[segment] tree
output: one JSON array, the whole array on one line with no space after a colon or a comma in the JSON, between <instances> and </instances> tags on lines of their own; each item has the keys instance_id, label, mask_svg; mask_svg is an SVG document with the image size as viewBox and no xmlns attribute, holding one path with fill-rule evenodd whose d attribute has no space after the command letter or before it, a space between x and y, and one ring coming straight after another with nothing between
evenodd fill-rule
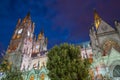
<instances>
[{"instance_id":1,"label":"tree","mask_svg":"<svg viewBox=\"0 0 120 80\"><path fill-rule=\"evenodd\" d=\"M12 63L9 62L7 56L4 56L4 58L2 58L2 61L0 65L0 71L4 73L6 75L0 80L23 80L22 76L22 72L19 70L16 69L18 68L12 69ZM16 63L16 65L17 65L17 64Z\"/></svg>"},{"instance_id":2,"label":"tree","mask_svg":"<svg viewBox=\"0 0 120 80\"><path fill-rule=\"evenodd\" d=\"M51 79L51 80L91 80L89 79L88 79L89 73L89 67L90 65L88 60L86 59L82 60L84 59L81 59L80 50L80 48L73 45L70 45L66 43L64 44L59 45L61 46L55 46L48 52L48 56L47 69L49 70L49 74L48 74Z\"/></svg>"}]
</instances>

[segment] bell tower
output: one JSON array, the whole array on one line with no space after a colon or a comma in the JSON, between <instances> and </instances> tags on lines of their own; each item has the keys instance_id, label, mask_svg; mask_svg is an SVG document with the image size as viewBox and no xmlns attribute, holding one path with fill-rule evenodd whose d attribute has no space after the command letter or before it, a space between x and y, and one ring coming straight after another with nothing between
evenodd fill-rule
<instances>
[{"instance_id":1,"label":"bell tower","mask_svg":"<svg viewBox=\"0 0 120 80\"><path fill-rule=\"evenodd\" d=\"M47 52L47 39L44 35L44 31L42 29L41 32L39 34L37 40L35 36L34 38L33 45L33 50L32 54L33 52L32 57L36 55L39 56L45 55L43 54L46 50Z\"/></svg>"},{"instance_id":2,"label":"bell tower","mask_svg":"<svg viewBox=\"0 0 120 80\"><path fill-rule=\"evenodd\" d=\"M33 34L34 30L34 24L31 20L30 13L28 13L25 18L21 21L21 19L19 19L17 24L16 27L16 28L14 32L13 36L10 42L10 45L8 46L7 53L11 53L17 50L19 50L23 52L22 50L24 50L22 48L25 44L27 41L27 40L32 41Z\"/></svg>"},{"instance_id":3,"label":"bell tower","mask_svg":"<svg viewBox=\"0 0 120 80\"><path fill-rule=\"evenodd\" d=\"M25 62L24 61L24 58L30 58L30 57L32 53L32 44L33 40L34 26L35 26L33 22L32 23L31 19L29 11L28 13L23 20L19 19L17 23L16 28L12 37L11 42L10 40L10 45L8 46L7 53L9 56L9 60L13 65L13 67L17 67L19 69L21 65L21 63Z\"/></svg>"},{"instance_id":4,"label":"bell tower","mask_svg":"<svg viewBox=\"0 0 120 80\"><path fill-rule=\"evenodd\" d=\"M39 51L41 52L42 51L46 51L47 49L47 39L44 35L44 31L42 29L40 33L38 36L37 43L39 43L40 46Z\"/></svg>"}]
</instances>

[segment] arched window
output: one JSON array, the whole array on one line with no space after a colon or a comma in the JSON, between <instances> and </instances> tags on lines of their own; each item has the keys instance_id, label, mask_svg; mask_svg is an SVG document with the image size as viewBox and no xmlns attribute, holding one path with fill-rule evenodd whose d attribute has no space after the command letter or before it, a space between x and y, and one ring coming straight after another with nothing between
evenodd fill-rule
<instances>
[{"instance_id":1,"label":"arched window","mask_svg":"<svg viewBox=\"0 0 120 80\"><path fill-rule=\"evenodd\" d=\"M115 66L115 67L113 71L113 77L120 77L120 65L119 65Z\"/></svg>"},{"instance_id":2,"label":"arched window","mask_svg":"<svg viewBox=\"0 0 120 80\"><path fill-rule=\"evenodd\" d=\"M34 75L33 74L31 75L29 80L34 80Z\"/></svg>"},{"instance_id":3,"label":"arched window","mask_svg":"<svg viewBox=\"0 0 120 80\"><path fill-rule=\"evenodd\" d=\"M45 76L43 72L40 76L40 80L44 80L45 78Z\"/></svg>"}]
</instances>

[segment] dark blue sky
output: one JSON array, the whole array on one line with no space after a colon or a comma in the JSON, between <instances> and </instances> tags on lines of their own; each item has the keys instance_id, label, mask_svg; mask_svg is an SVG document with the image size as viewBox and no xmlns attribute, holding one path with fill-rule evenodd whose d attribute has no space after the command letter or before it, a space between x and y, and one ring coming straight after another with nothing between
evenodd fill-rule
<instances>
[{"instance_id":1,"label":"dark blue sky","mask_svg":"<svg viewBox=\"0 0 120 80\"><path fill-rule=\"evenodd\" d=\"M75 43L75 44L89 40L89 29L91 25L93 22L93 9L96 8L96 9L102 18L104 20L110 24L113 25L114 22L112 22L116 19L120 21L120 0L0 0L0 49L4 49L6 50L8 45L11 38L17 22L18 18L24 18L26 15L28 11L30 11L33 23L34 21L35 23L35 34L38 34L43 26L44 24L44 30L45 34L48 38L48 47L50 48L56 44L59 44L65 42L71 43Z\"/></svg>"}]
</instances>

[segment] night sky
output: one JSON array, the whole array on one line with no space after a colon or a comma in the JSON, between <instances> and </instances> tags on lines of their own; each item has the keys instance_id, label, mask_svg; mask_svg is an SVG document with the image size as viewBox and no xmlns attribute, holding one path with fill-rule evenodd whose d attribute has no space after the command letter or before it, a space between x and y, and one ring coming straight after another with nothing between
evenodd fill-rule
<instances>
[{"instance_id":1,"label":"night sky","mask_svg":"<svg viewBox=\"0 0 120 80\"><path fill-rule=\"evenodd\" d=\"M56 44L64 43L65 42L77 44L85 41L89 41L89 29L93 23L93 9L95 8L99 14L102 18L104 20L110 24L110 25L114 26L114 20L116 20L120 21L120 0L0 0L0 50L6 50L12 36L17 23L18 18L22 18L23 19L26 15L29 10L31 14L32 21L35 22L35 34L38 35L42 28L44 28L44 32L46 37L48 37L48 47L49 49L53 47Z\"/></svg>"}]
</instances>

